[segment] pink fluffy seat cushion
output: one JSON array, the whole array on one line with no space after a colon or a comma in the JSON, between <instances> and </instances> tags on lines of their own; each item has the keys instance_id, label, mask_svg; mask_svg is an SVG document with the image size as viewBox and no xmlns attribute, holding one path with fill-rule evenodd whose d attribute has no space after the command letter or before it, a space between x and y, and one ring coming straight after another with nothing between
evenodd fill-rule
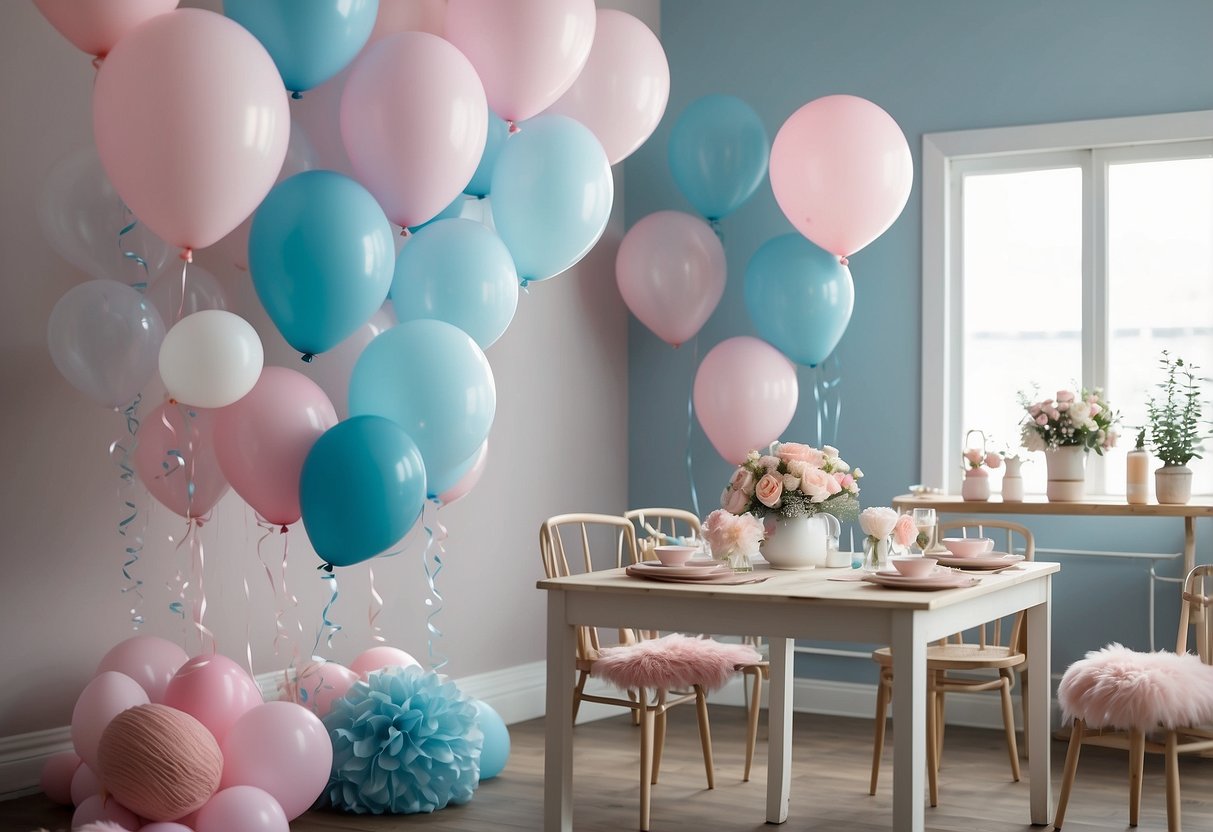
<instances>
[{"instance_id":1,"label":"pink fluffy seat cushion","mask_svg":"<svg viewBox=\"0 0 1213 832\"><path fill-rule=\"evenodd\" d=\"M752 664L760 661L762 657L752 648L745 645L724 644L710 639L694 638L679 634L671 634L661 638L603 649L590 674L602 678L620 688L687 689L697 684L710 691L723 686L739 665Z\"/></svg>"},{"instance_id":2,"label":"pink fluffy seat cushion","mask_svg":"<svg viewBox=\"0 0 1213 832\"><path fill-rule=\"evenodd\" d=\"M1133 651L1114 643L1100 650L1088 653L1085 659L1075 662L1065 673L1058 689L1058 699L1066 716L1080 718L1092 727L1125 730L1136 728L1146 731L1160 726L1170 728L1213 724L1213 666L1203 664L1198 656L1190 654L1180 655L1168 652L1145 653Z\"/></svg>"}]
</instances>

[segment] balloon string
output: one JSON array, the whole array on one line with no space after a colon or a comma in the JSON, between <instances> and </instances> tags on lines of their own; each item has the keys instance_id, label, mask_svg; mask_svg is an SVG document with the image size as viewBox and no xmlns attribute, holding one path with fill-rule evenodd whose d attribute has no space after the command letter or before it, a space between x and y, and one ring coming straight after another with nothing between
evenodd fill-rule
<instances>
[{"instance_id":1,"label":"balloon string","mask_svg":"<svg viewBox=\"0 0 1213 832\"><path fill-rule=\"evenodd\" d=\"M136 569L144 543L143 534L146 527L146 516L139 513L134 490L136 476L131 458L136 445L139 426L138 410L142 397L139 395L122 411L129 440L125 442L121 439L113 441L109 448L110 455L119 469L119 481L117 492L122 505L122 516L117 525L118 534L126 541L121 572L125 584L121 590L123 594L134 591L135 595L130 612L133 629L138 630L145 621L141 611L144 600L142 589L143 581L136 576Z\"/></svg>"},{"instance_id":2,"label":"balloon string","mask_svg":"<svg viewBox=\"0 0 1213 832\"><path fill-rule=\"evenodd\" d=\"M284 553L282 582L283 586L283 596L279 598L278 589L278 583L264 554L263 543L279 530L277 526L269 523L258 515L255 522L264 531L256 545L257 554L274 598L275 616L275 632L273 642L273 649L276 656L280 656L281 642L288 637L285 625L283 621L285 613L285 555ZM285 543L285 526L283 526L284 542Z\"/></svg>"},{"instance_id":3,"label":"balloon string","mask_svg":"<svg viewBox=\"0 0 1213 832\"><path fill-rule=\"evenodd\" d=\"M814 391L818 406L819 437L822 444L836 445L841 413L841 361L835 352L819 365Z\"/></svg>"},{"instance_id":4,"label":"balloon string","mask_svg":"<svg viewBox=\"0 0 1213 832\"><path fill-rule=\"evenodd\" d=\"M425 618L428 632L428 650L431 670L436 672L444 667L448 662L448 658L435 649L436 642L440 640L444 633L434 624L434 619L442 610L443 597L437 588L437 578L442 569L443 542L447 536L447 530L438 518L439 501L435 499L427 503L423 510L423 525L427 540L423 553L423 564L431 597L425 599L425 604L430 610ZM430 563L431 552L433 552L433 570Z\"/></svg>"},{"instance_id":5,"label":"balloon string","mask_svg":"<svg viewBox=\"0 0 1213 832\"><path fill-rule=\"evenodd\" d=\"M720 220L719 218L714 218L709 220L709 225L722 244L725 242Z\"/></svg>"},{"instance_id":6,"label":"balloon string","mask_svg":"<svg viewBox=\"0 0 1213 832\"><path fill-rule=\"evenodd\" d=\"M331 651L333 637L343 629L341 625L334 623L329 616L331 609L339 597L339 590L336 577L333 573L329 572L321 576L322 580L330 582L330 597L322 611L322 623L317 633L312 652L312 660L317 661L325 661L319 654L320 640L325 637L327 646Z\"/></svg>"},{"instance_id":7,"label":"balloon string","mask_svg":"<svg viewBox=\"0 0 1213 832\"><path fill-rule=\"evenodd\" d=\"M377 622L383 608L383 599L376 589L373 565L368 567L370 597L371 599L368 609L368 625L372 641L382 643L386 641Z\"/></svg>"},{"instance_id":8,"label":"balloon string","mask_svg":"<svg viewBox=\"0 0 1213 832\"><path fill-rule=\"evenodd\" d=\"M695 481L693 474L692 453L692 443L694 420L693 389L694 370L693 369L691 388L688 392L687 403L687 428L685 461L693 511L697 517L701 516ZM698 368L698 333L693 340L693 347L692 368Z\"/></svg>"},{"instance_id":9,"label":"balloon string","mask_svg":"<svg viewBox=\"0 0 1213 832\"><path fill-rule=\"evenodd\" d=\"M129 209L124 204L123 209L124 219L130 218L117 234L117 245L123 257L133 262L144 271L144 280L131 285L138 291L143 292L148 288L150 280L150 273L147 260L134 251L127 249L123 237L133 231L138 225L138 220L134 218Z\"/></svg>"},{"instance_id":10,"label":"balloon string","mask_svg":"<svg viewBox=\"0 0 1213 832\"><path fill-rule=\"evenodd\" d=\"M181 295L177 311L175 316L174 323L179 322L184 315L184 311L186 298L186 290L187 270L189 265L193 259L183 260L181 276Z\"/></svg>"}]
</instances>

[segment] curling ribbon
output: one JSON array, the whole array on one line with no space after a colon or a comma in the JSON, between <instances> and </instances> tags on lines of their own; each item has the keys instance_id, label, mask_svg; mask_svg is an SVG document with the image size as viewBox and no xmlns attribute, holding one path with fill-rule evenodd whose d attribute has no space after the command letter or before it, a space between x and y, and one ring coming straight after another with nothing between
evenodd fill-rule
<instances>
[{"instance_id":1,"label":"curling ribbon","mask_svg":"<svg viewBox=\"0 0 1213 832\"><path fill-rule=\"evenodd\" d=\"M130 260L143 269L144 275L143 281L132 284L132 288L142 293L147 289L151 279L148 265L146 260L136 252L127 249L123 237L133 231L138 226L138 220L134 218L129 209L124 204L123 208L124 218L131 218L118 233L117 240L118 247L123 257Z\"/></svg>"},{"instance_id":2,"label":"curling ribbon","mask_svg":"<svg viewBox=\"0 0 1213 832\"><path fill-rule=\"evenodd\" d=\"M448 657L435 650L435 644L443 635L441 630L434 624L434 619L442 610L443 597L437 588L437 578L442 569L443 542L447 536L447 530L438 518L440 502L436 498L426 504L423 510L423 525L427 540L422 556L428 586L432 597L426 598L425 604L429 610L426 617L426 624L428 632L428 651L431 671L437 672L448 663ZM434 567L431 571L431 551L433 555Z\"/></svg>"},{"instance_id":3,"label":"curling ribbon","mask_svg":"<svg viewBox=\"0 0 1213 832\"><path fill-rule=\"evenodd\" d=\"M331 651L333 637L344 628L332 621L329 616L331 609L339 597L339 589L335 574L331 570L331 566L322 566L321 569L326 569L326 573L321 576L322 580L330 582L330 596L321 613L322 623L318 630L312 653L312 660L322 662L326 660L319 655L319 648L321 639L326 637L326 645Z\"/></svg>"},{"instance_id":4,"label":"curling ribbon","mask_svg":"<svg viewBox=\"0 0 1213 832\"><path fill-rule=\"evenodd\" d=\"M147 521L146 515L139 512L133 491L136 476L131 459L136 444L139 426L138 409L141 402L141 395L137 395L130 405L122 411L129 440L125 443L120 439L111 443L109 451L111 457L119 468L119 483L117 491L123 507L123 516L118 523L118 534L125 540L124 557L121 573L125 583L121 591L125 594L133 591L135 595L130 612L133 629L138 630L145 621L141 611L144 598L142 590L143 581L136 576L136 569L143 546L143 535Z\"/></svg>"},{"instance_id":5,"label":"curling ribbon","mask_svg":"<svg viewBox=\"0 0 1213 832\"><path fill-rule=\"evenodd\" d=\"M697 517L701 517L695 481L693 475L692 456L692 442L694 419L693 390L694 368L698 368L698 332L693 339L692 374L692 384L687 396L687 432L685 460L693 512Z\"/></svg>"},{"instance_id":6,"label":"curling ribbon","mask_svg":"<svg viewBox=\"0 0 1213 832\"><path fill-rule=\"evenodd\" d=\"M217 650L214 634L204 625L207 606L204 583L205 551L200 536L200 529L206 518L194 518L190 510L196 489L194 478L195 456L189 421L197 415L185 405L178 405L186 438L185 452L172 448L165 452L167 459L162 461L166 479L181 470L187 478L187 521L186 532L176 546L178 552L188 541L189 545L190 580L183 580L183 571L179 566L176 576L178 599L169 605L170 610L184 619L189 589L194 584L194 601L191 605L193 612L193 626L199 635L200 651L205 651L209 640L211 653ZM162 414L162 423L175 438L175 430L167 416Z\"/></svg>"},{"instance_id":7,"label":"curling ribbon","mask_svg":"<svg viewBox=\"0 0 1213 832\"><path fill-rule=\"evenodd\" d=\"M820 445L836 445L841 412L841 362L836 353L828 357L816 368L813 389L817 428L817 434Z\"/></svg>"},{"instance_id":8,"label":"curling ribbon","mask_svg":"<svg viewBox=\"0 0 1213 832\"><path fill-rule=\"evenodd\" d=\"M372 641L384 644L385 640L377 621L384 607L382 596L377 592L373 566L368 566L369 588L371 600L368 610L368 625Z\"/></svg>"}]
</instances>

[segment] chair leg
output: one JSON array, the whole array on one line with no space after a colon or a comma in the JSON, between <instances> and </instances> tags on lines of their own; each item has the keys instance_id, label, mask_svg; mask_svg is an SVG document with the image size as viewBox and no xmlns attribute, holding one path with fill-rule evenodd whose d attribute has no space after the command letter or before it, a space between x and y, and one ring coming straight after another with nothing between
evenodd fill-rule
<instances>
[{"instance_id":1,"label":"chair leg","mask_svg":"<svg viewBox=\"0 0 1213 832\"><path fill-rule=\"evenodd\" d=\"M1129 766L1130 771L1129 788L1129 825L1135 828L1138 824L1141 799L1144 762L1145 736L1140 730L1135 729L1130 732L1130 743Z\"/></svg>"},{"instance_id":2,"label":"chair leg","mask_svg":"<svg viewBox=\"0 0 1213 832\"><path fill-rule=\"evenodd\" d=\"M648 706L644 689L639 689L638 694L641 706L638 712L641 718L640 799L640 820L639 829L643 832L648 832L650 824L650 805L653 753L654 711Z\"/></svg>"},{"instance_id":3,"label":"chair leg","mask_svg":"<svg viewBox=\"0 0 1213 832\"><path fill-rule=\"evenodd\" d=\"M753 685L752 694L749 705L747 732L746 754L743 778L743 782L749 782L756 745L762 690L762 676L761 669L757 669L757 672L753 673Z\"/></svg>"},{"instance_id":4,"label":"chair leg","mask_svg":"<svg viewBox=\"0 0 1213 832\"><path fill-rule=\"evenodd\" d=\"M1178 764L1177 733L1172 730L1167 732L1166 745L1166 783L1168 832L1181 832L1181 813L1179 768Z\"/></svg>"},{"instance_id":5,"label":"chair leg","mask_svg":"<svg viewBox=\"0 0 1213 832\"><path fill-rule=\"evenodd\" d=\"M578 679L575 686L573 698L572 717L573 723L575 724L581 702L581 699L588 675L588 671L579 671Z\"/></svg>"},{"instance_id":6,"label":"chair leg","mask_svg":"<svg viewBox=\"0 0 1213 832\"><path fill-rule=\"evenodd\" d=\"M702 687L696 684L695 688L700 737L702 746L708 789L714 789L714 765L707 706L706 695Z\"/></svg>"},{"instance_id":7,"label":"chair leg","mask_svg":"<svg viewBox=\"0 0 1213 832\"><path fill-rule=\"evenodd\" d=\"M926 725L927 765L930 807L935 808L938 804L939 745L937 739L938 705L937 699L939 694L932 682L928 688L927 703L927 721Z\"/></svg>"},{"instance_id":8,"label":"chair leg","mask_svg":"<svg viewBox=\"0 0 1213 832\"><path fill-rule=\"evenodd\" d=\"M936 729L935 733L936 749L936 768L941 768L945 733L945 700L946 692L937 690L936 697ZM943 678L942 672L936 680L942 682Z\"/></svg>"},{"instance_id":9,"label":"chair leg","mask_svg":"<svg viewBox=\"0 0 1213 832\"><path fill-rule=\"evenodd\" d=\"M1060 796L1055 814L1054 829L1059 831L1062 827L1069 797L1075 778L1083 739L1085 732L1085 723L1080 719L1074 718L1065 764Z\"/></svg>"},{"instance_id":10,"label":"chair leg","mask_svg":"<svg viewBox=\"0 0 1213 832\"><path fill-rule=\"evenodd\" d=\"M667 719L667 712L664 707L665 703L665 695L663 691L659 699L659 709L655 714L654 740L654 746L651 779L651 784L657 785L660 767L666 735Z\"/></svg>"},{"instance_id":11,"label":"chair leg","mask_svg":"<svg viewBox=\"0 0 1213 832\"><path fill-rule=\"evenodd\" d=\"M1028 726L1030 725L1029 712L1028 673L1024 671L1019 674L1023 733L1022 749L1024 759L1030 759L1029 736Z\"/></svg>"},{"instance_id":12,"label":"chair leg","mask_svg":"<svg viewBox=\"0 0 1213 832\"><path fill-rule=\"evenodd\" d=\"M1002 677L1001 695L1004 726L1007 748L1011 765L1013 780L1018 783L1020 779L1020 769L1014 722L1013 704L1011 697L1011 686L1012 680L1011 671L1003 669L999 672Z\"/></svg>"},{"instance_id":13,"label":"chair leg","mask_svg":"<svg viewBox=\"0 0 1213 832\"><path fill-rule=\"evenodd\" d=\"M633 725L636 726L640 726L641 722L641 712L638 708L632 710L631 716ZM639 702L643 701L643 694L638 699L636 691L629 689L626 694L631 702Z\"/></svg>"},{"instance_id":14,"label":"chair leg","mask_svg":"<svg viewBox=\"0 0 1213 832\"><path fill-rule=\"evenodd\" d=\"M870 795L876 794L885 738L888 705L890 697L891 680L887 679L882 670L878 684L877 699L875 717L875 731L873 747L872 769L870 780Z\"/></svg>"}]
</instances>

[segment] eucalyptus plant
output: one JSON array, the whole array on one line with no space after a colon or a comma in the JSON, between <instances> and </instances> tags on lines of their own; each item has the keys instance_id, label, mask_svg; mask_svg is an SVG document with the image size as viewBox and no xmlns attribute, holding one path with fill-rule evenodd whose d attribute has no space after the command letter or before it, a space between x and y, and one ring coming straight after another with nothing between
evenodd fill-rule
<instances>
[{"instance_id":1,"label":"eucalyptus plant","mask_svg":"<svg viewBox=\"0 0 1213 832\"><path fill-rule=\"evenodd\" d=\"M1193 458L1200 459L1200 442L1205 436L1201 431L1202 402L1200 385L1204 380L1195 374L1200 368L1177 357L1173 358L1164 349L1159 363L1167 378L1156 386L1162 391L1159 397L1151 396L1147 405L1151 449L1165 465L1178 466L1186 465Z\"/></svg>"}]
</instances>

